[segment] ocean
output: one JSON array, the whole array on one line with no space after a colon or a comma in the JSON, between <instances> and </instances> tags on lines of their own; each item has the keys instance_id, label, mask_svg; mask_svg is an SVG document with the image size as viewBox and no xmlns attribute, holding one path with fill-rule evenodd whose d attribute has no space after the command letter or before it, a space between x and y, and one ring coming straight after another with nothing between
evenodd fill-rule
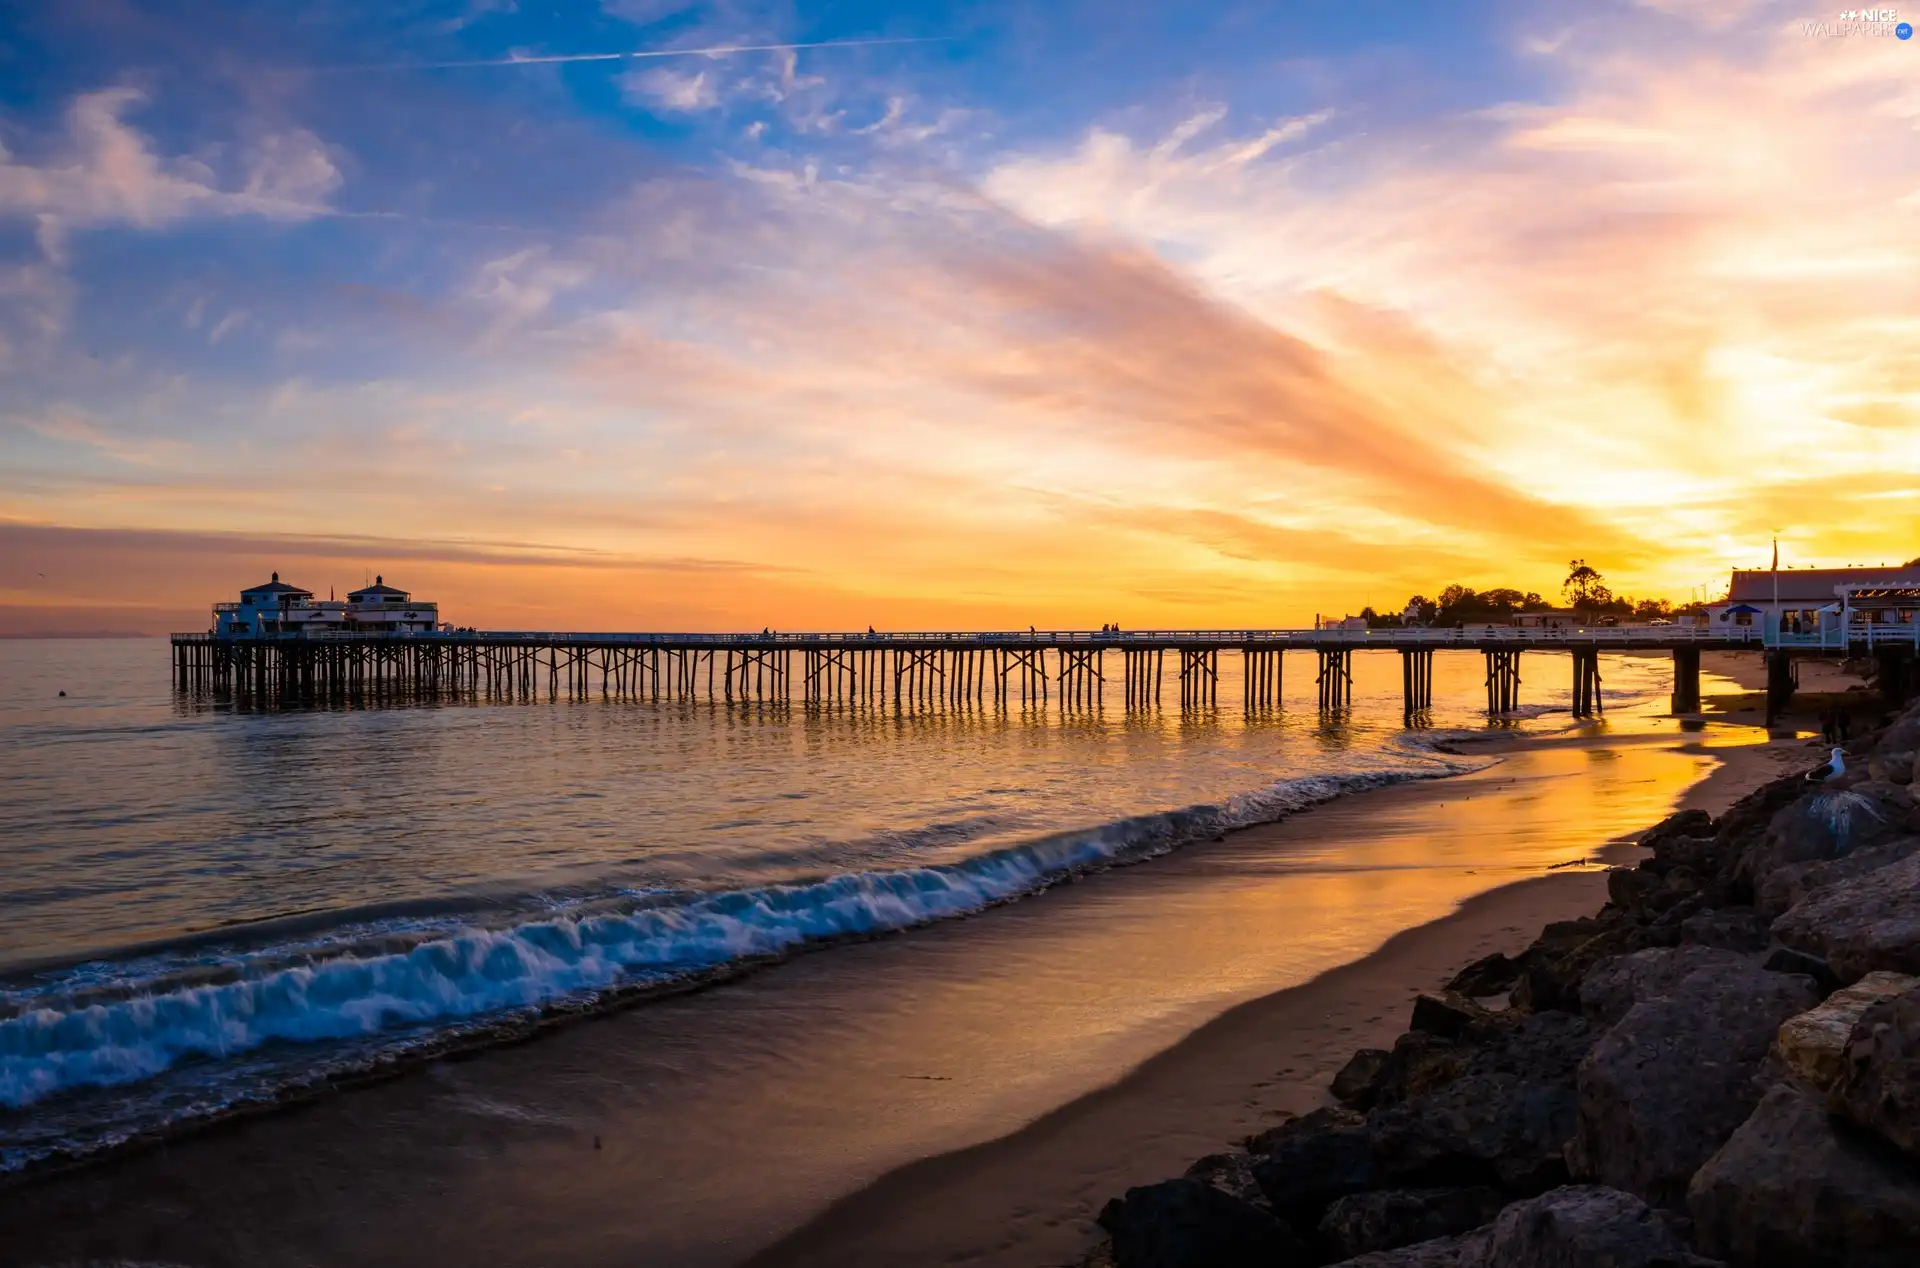
<instances>
[{"instance_id":1,"label":"ocean","mask_svg":"<svg viewBox=\"0 0 1920 1268\"><path fill-rule=\"evenodd\" d=\"M1434 709L1424 727L1402 727L1396 655L1357 654L1354 707L1334 718L1316 712L1311 659L1290 658L1282 708L1243 718L1230 656L1216 711L1067 711L1050 704L898 714L890 708L654 703L596 697L528 702L473 699L372 707L257 709L174 692L164 640L0 641L0 1171L99 1150L137 1136L455 1047L524 1032L532 1023L815 947L972 913L1080 874L1134 862L1364 788L1462 773L1491 759L1446 751L1444 741L1497 729L1567 729L1564 657L1528 657L1522 716L1488 724L1478 655L1437 657ZM1603 657L1608 726L1628 728L1665 710L1670 671L1663 658Z\"/></svg>"}]
</instances>

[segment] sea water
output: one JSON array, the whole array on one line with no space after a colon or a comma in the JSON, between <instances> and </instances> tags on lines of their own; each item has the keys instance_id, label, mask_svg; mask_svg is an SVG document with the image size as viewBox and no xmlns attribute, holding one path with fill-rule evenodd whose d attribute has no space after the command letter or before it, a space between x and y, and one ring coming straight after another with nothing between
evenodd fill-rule
<instances>
[{"instance_id":1,"label":"sea water","mask_svg":"<svg viewBox=\"0 0 1920 1268\"><path fill-rule=\"evenodd\" d=\"M1311 657L1289 657L1282 707L1243 717L1234 657L1225 656L1217 710L1063 710L1059 703L933 710L647 702L600 697L266 710L174 692L164 641L0 641L0 1170L108 1146L137 1134L246 1105L721 969L977 911L1075 875L1136 861L1349 792L1469 771L1489 759L1449 751L1439 742L1493 728L1566 728L1566 683L1527 682L1522 717L1487 720L1479 655L1439 656L1433 709L1417 728L1402 725L1397 653L1357 654L1354 706L1333 718L1317 712ZM1605 701L1616 723L1664 710L1670 672L1663 660L1605 657ZM1566 659L1538 655L1528 668L1540 680Z\"/></svg>"}]
</instances>

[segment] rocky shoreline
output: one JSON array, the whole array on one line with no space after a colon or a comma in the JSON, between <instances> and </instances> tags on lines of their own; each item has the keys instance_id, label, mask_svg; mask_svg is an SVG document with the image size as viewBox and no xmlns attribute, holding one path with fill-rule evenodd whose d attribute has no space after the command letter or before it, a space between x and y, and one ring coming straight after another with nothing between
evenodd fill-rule
<instances>
[{"instance_id":1,"label":"rocky shoreline","mask_svg":"<svg viewBox=\"0 0 1920 1268\"><path fill-rule=\"evenodd\" d=\"M1912 795L1919 705L1857 743L1845 775L1817 783L1797 774L1762 786L1715 819L1698 809L1674 815L1642 837L1650 857L1608 875L1609 901L1595 917L1549 925L1519 957L1492 955L1462 970L1441 993L1417 998L1408 1029L1389 1050L1358 1051L1330 1085L1336 1101L1194 1163L1182 1177L1130 1189L1100 1212L1109 1239L1085 1262L1129 1268L1586 1268L1810 1268L1920 1264L1920 812Z\"/></svg>"}]
</instances>

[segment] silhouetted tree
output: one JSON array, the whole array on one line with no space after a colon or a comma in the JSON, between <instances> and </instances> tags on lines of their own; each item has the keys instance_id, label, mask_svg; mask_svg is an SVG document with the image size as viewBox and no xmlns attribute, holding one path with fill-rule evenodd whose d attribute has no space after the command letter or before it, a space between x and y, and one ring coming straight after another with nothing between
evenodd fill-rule
<instances>
[{"instance_id":1,"label":"silhouetted tree","mask_svg":"<svg viewBox=\"0 0 1920 1268\"><path fill-rule=\"evenodd\" d=\"M1608 604L1612 598L1611 591L1605 586L1602 574L1583 559L1570 560L1570 570L1563 584L1563 591L1573 607L1598 607Z\"/></svg>"}]
</instances>

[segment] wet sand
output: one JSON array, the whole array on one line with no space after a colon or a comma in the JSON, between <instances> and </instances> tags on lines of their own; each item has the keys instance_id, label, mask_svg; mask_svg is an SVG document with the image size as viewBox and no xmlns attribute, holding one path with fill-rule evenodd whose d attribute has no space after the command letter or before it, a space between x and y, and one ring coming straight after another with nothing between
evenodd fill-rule
<instances>
[{"instance_id":1,"label":"wet sand","mask_svg":"<svg viewBox=\"0 0 1920 1268\"><path fill-rule=\"evenodd\" d=\"M1557 871L1686 802L1716 808L1784 767L1809 764L1804 745L1707 749L1669 737L1605 737L1520 747L1475 776L1375 792L962 920L807 956L712 990L657 1003L102 1164L0 1192L0 1264L132 1257L181 1264L737 1264L1064 1263L1085 1249L1099 1202L1130 1184L1174 1174L1194 1157L1321 1100L1327 1079L1354 1047L1383 1044L1401 1029L1410 997L1488 950L1519 948L1547 921L1592 911L1603 893L1596 870Z\"/></svg>"}]
</instances>

